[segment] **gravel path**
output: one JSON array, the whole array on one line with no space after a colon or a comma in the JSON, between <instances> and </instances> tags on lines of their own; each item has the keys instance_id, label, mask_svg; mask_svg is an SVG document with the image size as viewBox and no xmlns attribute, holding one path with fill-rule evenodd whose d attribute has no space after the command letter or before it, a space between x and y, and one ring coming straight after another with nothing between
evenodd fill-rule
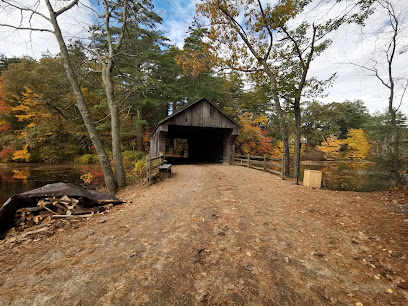
<instances>
[{"instance_id":1,"label":"gravel path","mask_svg":"<svg viewBox=\"0 0 408 306\"><path fill-rule=\"evenodd\" d=\"M106 214L97 216L80 224L63 226L51 236L22 243L0 242L0 305L236 305L355 305L359 302L365 305L403 305L408 303L408 272L406 256L408 250L406 217L391 211L393 200L385 193L357 193L307 189L266 173L244 167L220 165L181 165L172 167L173 173L171 178L148 187L128 187L116 196L128 202L116 207Z\"/></svg>"}]
</instances>

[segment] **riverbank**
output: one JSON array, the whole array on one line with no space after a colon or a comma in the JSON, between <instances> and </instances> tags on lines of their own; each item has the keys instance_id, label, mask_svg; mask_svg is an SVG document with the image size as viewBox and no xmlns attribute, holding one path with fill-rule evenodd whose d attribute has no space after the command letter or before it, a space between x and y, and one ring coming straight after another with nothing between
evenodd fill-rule
<instances>
[{"instance_id":1,"label":"riverbank","mask_svg":"<svg viewBox=\"0 0 408 306\"><path fill-rule=\"evenodd\" d=\"M236 166L212 165L174 165L172 178L147 187L128 187L116 194L127 204L113 208L110 213L97 216L74 227L61 227L51 236L23 243L0 242L0 261L4 272L0 276L0 304L15 305L73 305L114 304L137 305L190 304L305 305L354 305L359 302L365 305L402 305L408 302L406 258L408 251L407 215L400 209L408 205L406 193L397 194L385 192L363 193L308 189L263 172Z\"/></svg>"}]
</instances>

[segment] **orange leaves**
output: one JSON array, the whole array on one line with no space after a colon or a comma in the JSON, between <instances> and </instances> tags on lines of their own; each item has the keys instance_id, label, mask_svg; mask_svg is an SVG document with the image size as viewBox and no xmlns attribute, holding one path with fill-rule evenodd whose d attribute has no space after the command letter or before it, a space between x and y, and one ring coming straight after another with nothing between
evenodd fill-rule
<instances>
[{"instance_id":1,"label":"orange leaves","mask_svg":"<svg viewBox=\"0 0 408 306\"><path fill-rule=\"evenodd\" d=\"M241 129L236 141L237 148L241 153L245 154L249 153L257 155L262 155L264 154L271 155L274 153L274 149L272 143L271 144L272 138L267 136L267 132L265 129L268 120L266 116L262 114L258 116L248 112L239 115L239 122L241 126Z\"/></svg>"},{"instance_id":2,"label":"orange leaves","mask_svg":"<svg viewBox=\"0 0 408 306\"><path fill-rule=\"evenodd\" d=\"M189 76L194 78L198 77L202 73L209 72L212 66L212 62L211 61L216 59L211 55L210 51L203 43L203 49L199 50L185 49L182 55L179 55L175 57L176 62L178 66L182 68L183 74L185 76Z\"/></svg>"},{"instance_id":3,"label":"orange leaves","mask_svg":"<svg viewBox=\"0 0 408 306\"><path fill-rule=\"evenodd\" d=\"M324 153L325 159L328 160L333 160L339 155L342 144L342 140L339 140L336 136L332 135L325 140L327 141L322 142L320 146L316 146L316 149Z\"/></svg>"}]
</instances>

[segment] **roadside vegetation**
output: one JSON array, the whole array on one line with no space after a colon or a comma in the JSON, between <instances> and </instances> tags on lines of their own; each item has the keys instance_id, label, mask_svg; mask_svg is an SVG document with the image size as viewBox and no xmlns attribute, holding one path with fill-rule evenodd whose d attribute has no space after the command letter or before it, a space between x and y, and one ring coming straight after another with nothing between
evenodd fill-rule
<instances>
[{"instance_id":1,"label":"roadside vegetation","mask_svg":"<svg viewBox=\"0 0 408 306\"><path fill-rule=\"evenodd\" d=\"M393 1L338 1L338 5L347 5L343 14L323 22L300 22L296 29L292 24L302 20L302 15L314 1L280 1L274 6L252 1L202 1L197 8L198 16L190 27L182 50L173 44L155 27L163 21L155 12L151 1L105 1L99 4L101 11L98 22L89 28L89 44L79 41L64 41L58 34L57 17L73 7L75 1L56 11L47 0L48 11L56 16L51 22L62 52L56 55L44 54L40 59L0 56L0 162L33 163L57 163L74 161L81 164L101 164L101 172L83 174L83 180L89 182L100 180L111 193L141 177L145 155L149 148L149 135L161 119L202 97L206 97L243 126L236 144L237 153L283 157L287 174L296 173L301 160L367 160L380 162L390 166L396 181L407 171L408 145L407 115L402 112L407 76L393 76L393 60L406 52L398 39L400 20ZM308 74L314 60L329 48L336 36L331 35L344 25L355 24L362 25L372 17L375 12L389 19L389 39L384 43L383 62L389 72L386 77L381 75L377 67L363 66L389 90L389 99L384 101L384 112L371 114L362 100L321 102L340 71L332 71L330 77L321 81ZM205 28L200 22L200 16L208 18L210 26ZM236 20L244 12L245 26L241 26ZM230 50L229 54L216 51L226 48ZM32 13L44 17L33 8Z\"/></svg>"}]
</instances>

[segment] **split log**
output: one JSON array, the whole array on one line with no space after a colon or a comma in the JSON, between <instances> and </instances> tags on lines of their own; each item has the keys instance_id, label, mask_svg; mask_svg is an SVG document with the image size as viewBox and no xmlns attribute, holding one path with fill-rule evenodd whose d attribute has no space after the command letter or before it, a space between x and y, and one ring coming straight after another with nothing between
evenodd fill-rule
<instances>
[{"instance_id":1,"label":"split log","mask_svg":"<svg viewBox=\"0 0 408 306\"><path fill-rule=\"evenodd\" d=\"M82 215L52 215L51 217L52 219L69 218L85 218L92 217L95 215L93 214L84 214Z\"/></svg>"},{"instance_id":2,"label":"split log","mask_svg":"<svg viewBox=\"0 0 408 306\"><path fill-rule=\"evenodd\" d=\"M37 212L43 210L43 208L41 207L23 207L25 208L21 208L16 211L17 213L28 212Z\"/></svg>"}]
</instances>

